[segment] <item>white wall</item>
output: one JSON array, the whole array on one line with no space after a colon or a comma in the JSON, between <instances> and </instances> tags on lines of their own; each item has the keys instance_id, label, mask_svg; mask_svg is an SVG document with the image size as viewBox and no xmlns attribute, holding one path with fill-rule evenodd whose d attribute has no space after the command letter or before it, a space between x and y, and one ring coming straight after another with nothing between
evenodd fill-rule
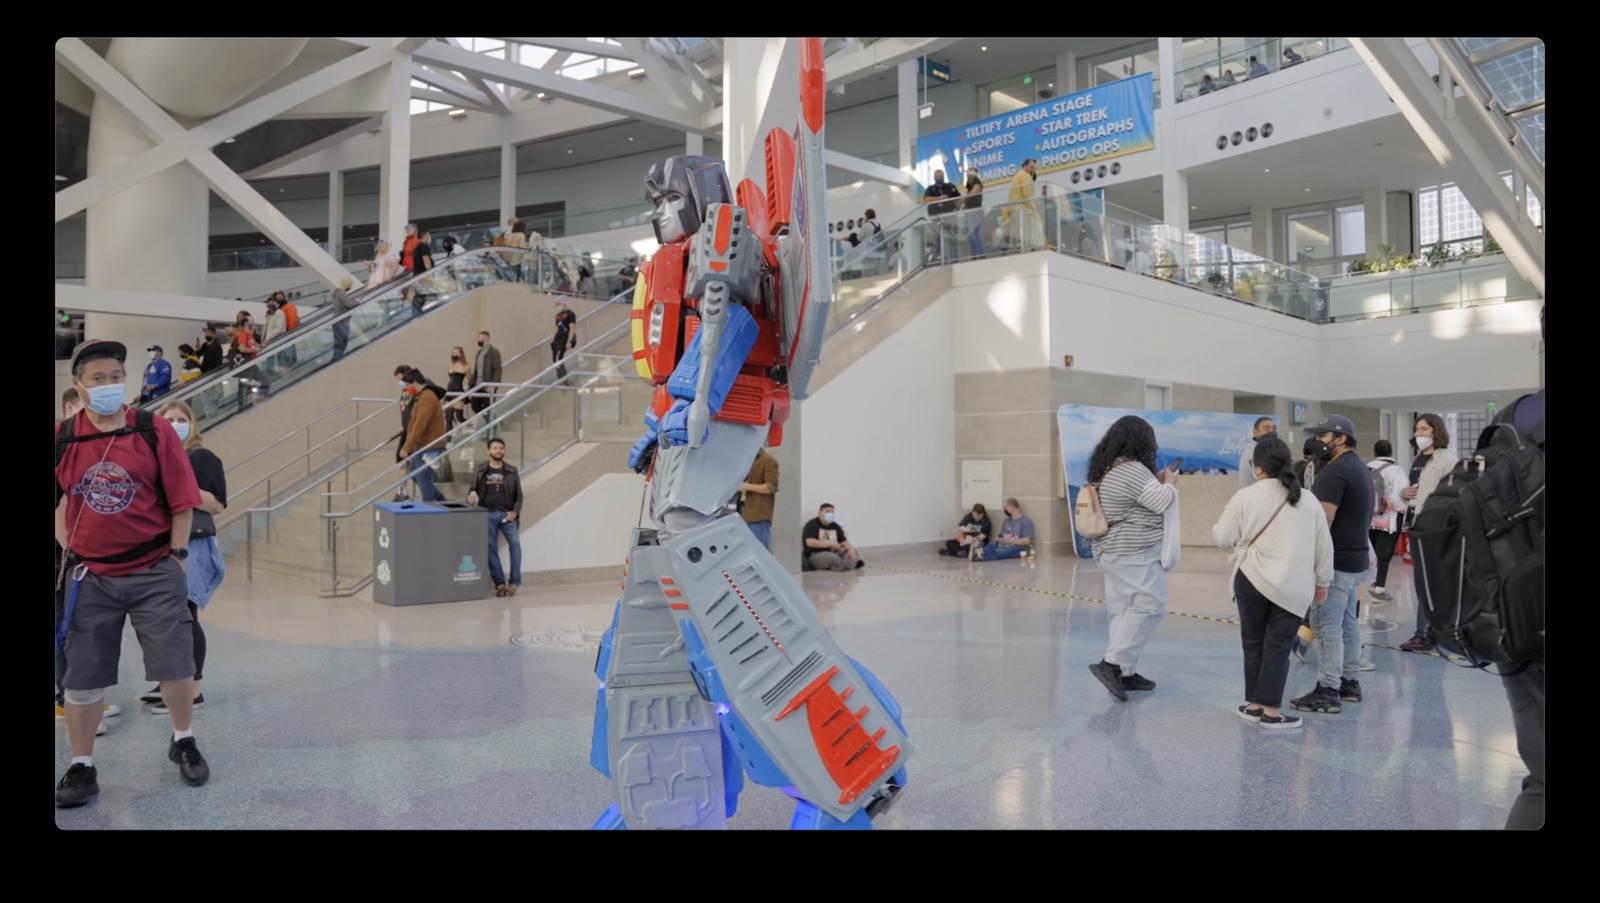
<instances>
[{"instance_id":1,"label":"white wall","mask_svg":"<svg viewBox=\"0 0 1600 903\"><path fill-rule=\"evenodd\" d=\"M541 571L614 566L620 568L626 558L631 529L637 521L641 495L645 485L643 478L634 474L606 474L549 514L532 523L521 532L524 573ZM503 567L509 568L509 551L501 550Z\"/></svg>"},{"instance_id":2,"label":"white wall","mask_svg":"<svg viewBox=\"0 0 1600 903\"><path fill-rule=\"evenodd\" d=\"M1270 121L1275 129L1271 139L1226 150L1229 157L1272 149L1280 144L1394 115L1399 111L1356 51L1347 48L1274 73L1270 79L1248 80L1228 89L1158 110L1158 120L1171 122L1178 169L1186 170L1218 159L1215 137ZM1423 39L1407 39L1427 72L1437 70L1436 57ZM1376 177L1382 163L1374 161Z\"/></svg>"},{"instance_id":3,"label":"white wall","mask_svg":"<svg viewBox=\"0 0 1600 903\"><path fill-rule=\"evenodd\" d=\"M1322 398L1332 399L1484 393L1543 385L1539 365L1539 313L1544 301L1533 300L1330 324L1319 328Z\"/></svg>"},{"instance_id":4,"label":"white wall","mask_svg":"<svg viewBox=\"0 0 1600 903\"><path fill-rule=\"evenodd\" d=\"M955 484L955 375L945 363L959 330L955 316L956 300L948 296L930 306L803 402L805 419L801 439L802 498L797 510L805 522L825 501L837 506L839 521L857 547L938 541L946 528L952 508L947 488Z\"/></svg>"}]
</instances>

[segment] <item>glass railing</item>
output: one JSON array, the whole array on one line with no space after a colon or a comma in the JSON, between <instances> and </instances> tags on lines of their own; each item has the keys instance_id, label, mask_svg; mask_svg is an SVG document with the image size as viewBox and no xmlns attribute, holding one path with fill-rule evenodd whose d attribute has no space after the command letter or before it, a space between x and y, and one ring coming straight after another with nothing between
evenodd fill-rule
<instances>
[{"instance_id":1,"label":"glass railing","mask_svg":"<svg viewBox=\"0 0 1600 903\"><path fill-rule=\"evenodd\" d=\"M853 321L885 294L928 266L1030 251L1053 250L1312 321L1326 320L1327 292L1325 282L1300 271L1164 223L1046 180L1039 181L1044 197L933 216L926 204L889 226L880 235L846 251L835 241L834 277L835 299L830 320L830 333Z\"/></svg>"},{"instance_id":2,"label":"glass railing","mask_svg":"<svg viewBox=\"0 0 1600 903\"><path fill-rule=\"evenodd\" d=\"M627 456L626 444L645 432L643 419L653 396L653 387L638 378L632 358L631 324L624 321L498 399L483 415L457 428L449 436L447 450L434 465L437 486L448 500L464 501L476 467L486 459L486 441L492 437L506 441L506 461L517 466L527 488L530 473L579 441L616 441L615 454ZM409 471L394 467L348 491L322 493L322 592L327 595L346 595L358 590L372 579L373 524L372 505L393 499L413 481ZM407 459L411 467L418 466L420 452Z\"/></svg>"},{"instance_id":3,"label":"glass railing","mask_svg":"<svg viewBox=\"0 0 1600 903\"><path fill-rule=\"evenodd\" d=\"M1346 38L1284 38L1259 39L1227 45L1201 56L1189 58L1176 73L1180 102L1215 92L1250 79L1260 77L1320 55L1350 46ZM1251 57L1256 59L1260 68L1252 72Z\"/></svg>"},{"instance_id":4,"label":"glass railing","mask_svg":"<svg viewBox=\"0 0 1600 903\"><path fill-rule=\"evenodd\" d=\"M577 293L562 267L563 262L576 269L575 256L544 248L534 251L515 249L479 250L450 258L426 274L401 278L357 294L359 306L349 312L327 304L303 314L299 328L267 345L252 361L238 367L208 374L195 383L163 396L159 401L183 400L192 407L202 429L209 429L267 399L271 393L286 388L419 317L471 291L493 284L515 282L533 285L543 291ZM616 272L629 253L599 249L586 252L583 258L613 268L605 279L591 279L595 297L606 287L621 282Z\"/></svg>"},{"instance_id":5,"label":"glass railing","mask_svg":"<svg viewBox=\"0 0 1600 903\"><path fill-rule=\"evenodd\" d=\"M1329 291L1329 320L1366 319L1445 308L1469 307L1489 303L1540 298L1535 287L1520 275L1504 254L1492 254L1475 260L1445 262L1435 267L1421 266L1395 272L1353 274L1332 279Z\"/></svg>"}]
</instances>

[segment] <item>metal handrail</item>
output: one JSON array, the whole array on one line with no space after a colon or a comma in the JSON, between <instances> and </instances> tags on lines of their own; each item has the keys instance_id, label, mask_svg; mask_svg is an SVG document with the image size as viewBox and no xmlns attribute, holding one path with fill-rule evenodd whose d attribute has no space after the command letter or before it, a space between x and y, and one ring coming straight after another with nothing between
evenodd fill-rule
<instances>
[{"instance_id":1,"label":"metal handrail","mask_svg":"<svg viewBox=\"0 0 1600 903\"><path fill-rule=\"evenodd\" d=\"M301 430L307 429L316 423L340 411L352 403L393 402L393 399L376 399L352 397L299 426L295 431L259 449L255 452L240 460L226 470L230 472L235 470L269 450L288 440Z\"/></svg>"},{"instance_id":2,"label":"metal handrail","mask_svg":"<svg viewBox=\"0 0 1600 903\"><path fill-rule=\"evenodd\" d=\"M553 383L549 385L537 386L540 391L531 395L515 396L508 392L492 396L501 400L486 407L484 413L494 412L495 405L514 399L518 408L541 397L550 390L568 388L559 384ZM566 366L566 361L551 365L528 380L517 384L509 384L513 389L533 387L540 377L555 371L562 366ZM631 324L631 320L619 324L582 347L587 348L613 337L617 333L627 330ZM325 497L330 498L345 497L359 493L362 489L381 478L379 477L362 484L354 489L339 493L326 493ZM503 422L508 414L502 412L497 414L492 413L486 420L485 426L491 426ZM400 460L397 465L408 463L414 464L424 450L419 450ZM410 480L409 475L394 484L391 488L395 488ZM370 504L372 499L353 509L352 512ZM327 514L328 517L340 517L348 515ZM581 348L575 350L574 354L583 352ZM573 373L569 369L569 375L583 375ZM485 427L480 427L475 433Z\"/></svg>"},{"instance_id":3,"label":"metal handrail","mask_svg":"<svg viewBox=\"0 0 1600 903\"><path fill-rule=\"evenodd\" d=\"M264 483L269 483L268 500L270 503L270 480L286 469L295 466L303 459L307 459L315 452L335 442L374 418L387 412L391 406L397 403L394 399L351 399L355 402L383 402L385 406L352 424L328 439L285 463L278 468L232 494L237 497L244 496L247 492ZM377 448L386 446L390 440L386 438ZM239 518L235 517L228 521L230 523Z\"/></svg>"},{"instance_id":4,"label":"metal handrail","mask_svg":"<svg viewBox=\"0 0 1600 903\"><path fill-rule=\"evenodd\" d=\"M327 483L328 492L324 493L325 499L352 495L374 481L370 480L355 489L339 493L332 492L332 481L341 473L348 473L351 468L389 445L393 437L346 463L326 477L291 493L275 504L253 507L246 510L247 531L246 540L247 564L247 579L253 578L253 514L269 514L297 501L321 483ZM501 394L482 412L490 415L484 425L492 426L504 421L506 415L502 412L497 416L494 408L501 403L511 402L516 409L544 396L545 391L559 386L541 386L541 391L530 395ZM574 351L574 355L614 339L618 333L628 330L631 324L629 319L617 325ZM542 377L555 371L567 362L551 365L515 387L524 388L531 386ZM397 466L407 463L415 464L415 459L422 455L420 450L397 462ZM409 480L414 466L407 469L407 476L393 485L398 486ZM446 393L464 397L473 393ZM324 501L324 509L330 503Z\"/></svg>"}]
</instances>

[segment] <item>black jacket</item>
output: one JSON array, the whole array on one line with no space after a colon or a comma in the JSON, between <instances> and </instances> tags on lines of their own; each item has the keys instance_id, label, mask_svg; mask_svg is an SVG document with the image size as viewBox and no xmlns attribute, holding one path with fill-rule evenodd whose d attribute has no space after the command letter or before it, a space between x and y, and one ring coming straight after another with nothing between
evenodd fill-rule
<instances>
[{"instance_id":1,"label":"black jacket","mask_svg":"<svg viewBox=\"0 0 1600 903\"><path fill-rule=\"evenodd\" d=\"M520 522L523 500L523 495L520 485L520 478L515 465L502 461L506 491L509 498L512 510L516 512ZM477 493L480 506L486 507L487 493L487 475L491 468L491 462L485 461L477 466L470 491Z\"/></svg>"},{"instance_id":2,"label":"black jacket","mask_svg":"<svg viewBox=\"0 0 1600 903\"><path fill-rule=\"evenodd\" d=\"M203 344L200 350L201 354L200 367L203 373L209 373L221 367L223 362L222 357L222 347L219 341L213 340Z\"/></svg>"}]
</instances>

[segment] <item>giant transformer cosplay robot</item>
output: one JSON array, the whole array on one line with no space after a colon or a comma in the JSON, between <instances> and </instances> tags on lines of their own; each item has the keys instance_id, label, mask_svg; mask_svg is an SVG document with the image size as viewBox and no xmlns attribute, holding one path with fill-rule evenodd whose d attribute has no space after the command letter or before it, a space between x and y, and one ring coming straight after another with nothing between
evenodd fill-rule
<instances>
[{"instance_id":1,"label":"giant transformer cosplay robot","mask_svg":"<svg viewBox=\"0 0 1600 903\"><path fill-rule=\"evenodd\" d=\"M779 446L791 398L803 399L820 351L831 300L822 151L825 88L821 39L803 39L800 53L802 114L794 136L775 128L765 139L767 193L746 179L732 192L721 161L700 156L676 156L652 167L645 181L660 249L642 269L635 288L632 326L638 374L657 386L645 434L634 447L630 465L647 476L652 529L635 529L624 570L623 592L597 661L598 690L591 763L611 779L616 797L595 828L720 828L733 815L744 780L782 789L798 800L792 828L868 828L904 785L910 749L897 704L873 674L838 650L802 589L737 516L720 517L764 442Z\"/></svg>"}]
</instances>

